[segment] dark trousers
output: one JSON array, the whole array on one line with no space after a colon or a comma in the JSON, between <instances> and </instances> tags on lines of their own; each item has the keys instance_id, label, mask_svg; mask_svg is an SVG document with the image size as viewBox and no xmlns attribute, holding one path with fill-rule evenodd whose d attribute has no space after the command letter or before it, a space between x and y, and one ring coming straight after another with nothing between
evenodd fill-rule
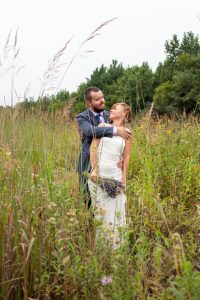
<instances>
[{"instance_id":1,"label":"dark trousers","mask_svg":"<svg viewBox=\"0 0 200 300\"><path fill-rule=\"evenodd\" d=\"M88 176L86 176L83 174L79 174L79 189L85 205L85 207L89 209L89 208L91 205L91 198L89 189L88 184Z\"/></svg>"}]
</instances>

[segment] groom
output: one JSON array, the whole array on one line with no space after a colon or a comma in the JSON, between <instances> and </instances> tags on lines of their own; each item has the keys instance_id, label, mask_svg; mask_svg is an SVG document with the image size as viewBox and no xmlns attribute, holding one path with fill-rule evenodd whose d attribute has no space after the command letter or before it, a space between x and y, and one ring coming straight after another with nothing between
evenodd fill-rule
<instances>
[{"instance_id":1,"label":"groom","mask_svg":"<svg viewBox=\"0 0 200 300\"><path fill-rule=\"evenodd\" d=\"M90 146L93 138L109 137L111 138L115 135L117 135L127 139L131 138L130 132L126 131L126 129L122 127L98 127L99 123L103 122L106 123L108 122L109 112L105 110L105 101L104 96L102 92L99 88L93 86L88 88L84 92L84 98L87 108L85 111L77 115L76 120L77 118L78 127L81 137L81 148L78 165L79 181L80 187L83 187L84 194L87 194L88 190L87 185L87 178L83 172L90 172Z\"/></svg>"}]
</instances>

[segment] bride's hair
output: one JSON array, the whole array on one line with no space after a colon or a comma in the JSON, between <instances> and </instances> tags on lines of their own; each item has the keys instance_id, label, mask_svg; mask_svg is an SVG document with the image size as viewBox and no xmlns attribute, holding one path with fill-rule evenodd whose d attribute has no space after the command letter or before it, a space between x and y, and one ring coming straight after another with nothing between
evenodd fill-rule
<instances>
[{"instance_id":1,"label":"bride's hair","mask_svg":"<svg viewBox=\"0 0 200 300\"><path fill-rule=\"evenodd\" d=\"M125 114L124 124L125 122L125 124L131 122L132 118L132 114L131 107L125 103L123 102L120 102L113 104L111 108L112 109L114 109L116 106L121 105L122 108Z\"/></svg>"}]
</instances>

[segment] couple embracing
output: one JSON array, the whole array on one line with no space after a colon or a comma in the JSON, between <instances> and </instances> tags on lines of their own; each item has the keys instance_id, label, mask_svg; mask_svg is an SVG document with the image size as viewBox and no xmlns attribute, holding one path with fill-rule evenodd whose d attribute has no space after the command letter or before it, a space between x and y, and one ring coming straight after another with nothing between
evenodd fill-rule
<instances>
[{"instance_id":1,"label":"couple embracing","mask_svg":"<svg viewBox=\"0 0 200 300\"><path fill-rule=\"evenodd\" d=\"M109 233L113 248L116 249L121 245L121 239L119 233L119 228L123 228L126 224L125 208L126 198L125 193L127 172L131 146L131 131L124 125L131 120L131 109L127 104L120 102L114 104L109 112L105 110L105 100L102 91L96 87L88 87L84 93L84 98L87 106L86 110L77 116L77 122L81 137L81 152L79 158L78 168L80 187L83 191L87 201L91 201L92 205L95 210L95 218L103 220L104 231L106 234L106 239L109 240Z\"/></svg>"}]
</instances>

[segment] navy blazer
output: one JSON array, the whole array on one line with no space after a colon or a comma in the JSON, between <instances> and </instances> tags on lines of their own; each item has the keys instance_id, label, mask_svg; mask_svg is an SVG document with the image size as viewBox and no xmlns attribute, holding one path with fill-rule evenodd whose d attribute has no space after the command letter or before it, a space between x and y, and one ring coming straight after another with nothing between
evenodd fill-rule
<instances>
[{"instance_id":1,"label":"navy blazer","mask_svg":"<svg viewBox=\"0 0 200 300\"><path fill-rule=\"evenodd\" d=\"M90 148L91 142L93 138L109 137L113 137L113 127L98 127L98 124L96 119L95 116L90 109L88 109L78 114L76 118L81 137L81 149L79 157L78 166L78 173L80 174L85 171L90 171ZM105 122L108 122L109 115L109 111L103 111L103 114Z\"/></svg>"}]
</instances>

